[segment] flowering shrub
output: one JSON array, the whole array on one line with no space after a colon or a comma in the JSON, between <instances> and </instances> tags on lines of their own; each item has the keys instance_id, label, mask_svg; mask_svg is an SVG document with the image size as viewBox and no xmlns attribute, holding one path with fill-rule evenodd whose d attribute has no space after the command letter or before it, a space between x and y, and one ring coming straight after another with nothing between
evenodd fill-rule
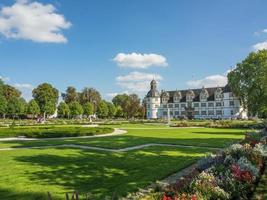
<instances>
[{"instance_id":1,"label":"flowering shrub","mask_svg":"<svg viewBox=\"0 0 267 200\"><path fill-rule=\"evenodd\" d=\"M235 199L249 199L249 194L253 193L254 185L260 176L264 168L264 160L267 155L266 137L263 132L251 132L246 135L245 143L241 144L234 144L216 155L210 155L197 162L195 170L191 173L179 180L174 184L167 188L161 200L213 200L218 199L222 200Z\"/></svg>"}]
</instances>

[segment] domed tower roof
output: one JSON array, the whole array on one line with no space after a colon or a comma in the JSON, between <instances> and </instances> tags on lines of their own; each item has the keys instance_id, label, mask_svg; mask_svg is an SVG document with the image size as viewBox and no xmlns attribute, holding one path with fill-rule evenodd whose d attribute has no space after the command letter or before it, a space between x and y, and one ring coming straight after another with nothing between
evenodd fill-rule
<instances>
[{"instance_id":1,"label":"domed tower roof","mask_svg":"<svg viewBox=\"0 0 267 200\"><path fill-rule=\"evenodd\" d=\"M153 79L150 83L150 89L146 96L147 97L159 97L159 93L157 89L156 90L157 85L156 81Z\"/></svg>"}]
</instances>

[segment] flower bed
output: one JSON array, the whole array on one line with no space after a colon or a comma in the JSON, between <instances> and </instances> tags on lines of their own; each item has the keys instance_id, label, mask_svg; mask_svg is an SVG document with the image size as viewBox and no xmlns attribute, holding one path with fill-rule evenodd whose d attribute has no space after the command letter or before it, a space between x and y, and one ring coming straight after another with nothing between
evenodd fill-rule
<instances>
[{"instance_id":1,"label":"flower bed","mask_svg":"<svg viewBox=\"0 0 267 200\"><path fill-rule=\"evenodd\" d=\"M167 200L211 200L219 199L223 200L230 199L250 199L256 185L260 178L265 166L264 163L267 152L267 140L266 133L262 132L258 132L248 133L245 139L242 143L233 145L215 155L209 156L199 161L193 171L180 179L174 184L170 185L162 191L155 192L152 199Z\"/></svg>"}]
</instances>

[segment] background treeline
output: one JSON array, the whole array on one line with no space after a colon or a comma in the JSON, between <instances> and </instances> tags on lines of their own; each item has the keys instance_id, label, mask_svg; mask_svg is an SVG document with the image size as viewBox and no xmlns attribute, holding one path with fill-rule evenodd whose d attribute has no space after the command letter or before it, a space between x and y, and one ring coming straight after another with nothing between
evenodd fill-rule
<instances>
[{"instance_id":1,"label":"background treeline","mask_svg":"<svg viewBox=\"0 0 267 200\"><path fill-rule=\"evenodd\" d=\"M57 117L62 118L87 118L91 115L96 114L98 118L143 118L145 114L145 109L138 95L134 94L127 95L127 94L118 95L113 98L112 102L105 101L97 90L93 88L89 88L85 87L81 92L77 92L76 88L71 86L66 89L65 93L60 94L59 91L50 84L46 83L41 84L32 91L32 95L33 99L28 102L21 96L21 92L14 87L7 84L0 80L0 115L4 118L36 118L41 117L45 118L57 114ZM61 95L63 100L58 105L59 95Z\"/></svg>"}]
</instances>

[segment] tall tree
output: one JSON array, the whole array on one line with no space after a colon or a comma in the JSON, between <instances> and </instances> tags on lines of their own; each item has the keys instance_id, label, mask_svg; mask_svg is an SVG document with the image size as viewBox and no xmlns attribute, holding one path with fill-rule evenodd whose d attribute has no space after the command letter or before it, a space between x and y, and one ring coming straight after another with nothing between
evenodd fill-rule
<instances>
[{"instance_id":1,"label":"tall tree","mask_svg":"<svg viewBox=\"0 0 267 200\"><path fill-rule=\"evenodd\" d=\"M266 80L267 72L266 74L267 64L267 50L262 50L250 53L247 58L240 63L237 64L235 69L231 71L228 75L228 83L234 94L240 98L243 105L248 109L249 113L253 116L257 115L261 117L267 117L267 89Z\"/></svg>"},{"instance_id":2,"label":"tall tree","mask_svg":"<svg viewBox=\"0 0 267 200\"><path fill-rule=\"evenodd\" d=\"M7 111L7 102L4 96L0 94L0 115L2 115L5 119L5 115Z\"/></svg>"},{"instance_id":3,"label":"tall tree","mask_svg":"<svg viewBox=\"0 0 267 200\"><path fill-rule=\"evenodd\" d=\"M88 117L93 114L93 105L90 103L88 102L84 104L83 107L84 113L82 113Z\"/></svg>"},{"instance_id":4,"label":"tall tree","mask_svg":"<svg viewBox=\"0 0 267 200\"><path fill-rule=\"evenodd\" d=\"M19 90L12 86L6 84L6 85L3 86L3 93L7 101L9 101L14 98L19 98L21 96L21 92Z\"/></svg>"},{"instance_id":5,"label":"tall tree","mask_svg":"<svg viewBox=\"0 0 267 200\"><path fill-rule=\"evenodd\" d=\"M27 114L32 115L32 117L35 117L40 114L40 110L39 106L35 100L33 99L29 101L27 108Z\"/></svg>"},{"instance_id":6,"label":"tall tree","mask_svg":"<svg viewBox=\"0 0 267 200\"><path fill-rule=\"evenodd\" d=\"M128 99L129 96L126 94L119 94L115 96L112 100L113 104L116 106L122 106L124 102Z\"/></svg>"},{"instance_id":7,"label":"tall tree","mask_svg":"<svg viewBox=\"0 0 267 200\"><path fill-rule=\"evenodd\" d=\"M15 98L10 99L10 101L8 101L7 110L7 114L8 114L14 118L26 114L26 106L27 106L26 102L23 98L19 98L13 97Z\"/></svg>"},{"instance_id":8,"label":"tall tree","mask_svg":"<svg viewBox=\"0 0 267 200\"><path fill-rule=\"evenodd\" d=\"M33 97L38 104L40 108L41 113L46 117L46 115L49 115L54 114L58 100L59 94L58 90L52 86L53 85L46 83L42 83L44 84L41 84L36 88L33 90Z\"/></svg>"},{"instance_id":9,"label":"tall tree","mask_svg":"<svg viewBox=\"0 0 267 200\"><path fill-rule=\"evenodd\" d=\"M108 117L111 118L115 116L116 110L116 109L113 103L109 102L106 102L106 104L108 108Z\"/></svg>"},{"instance_id":10,"label":"tall tree","mask_svg":"<svg viewBox=\"0 0 267 200\"><path fill-rule=\"evenodd\" d=\"M96 109L101 100L101 96L99 92L95 89L93 88L89 88L85 87L80 94L79 98L82 105L88 102L92 103L94 107L94 113Z\"/></svg>"},{"instance_id":11,"label":"tall tree","mask_svg":"<svg viewBox=\"0 0 267 200\"><path fill-rule=\"evenodd\" d=\"M66 91L66 93L64 93L63 92L62 97L67 104L74 101L78 101L78 94L76 90L77 89L71 86L69 86Z\"/></svg>"},{"instance_id":12,"label":"tall tree","mask_svg":"<svg viewBox=\"0 0 267 200\"><path fill-rule=\"evenodd\" d=\"M101 118L106 118L108 115L108 110L109 112L108 107L105 101L103 100L102 99L98 105L97 110L97 116Z\"/></svg>"},{"instance_id":13,"label":"tall tree","mask_svg":"<svg viewBox=\"0 0 267 200\"><path fill-rule=\"evenodd\" d=\"M69 105L70 113L72 117L77 117L82 115L83 113L83 108L80 104L79 102L75 101L73 103L72 101Z\"/></svg>"},{"instance_id":14,"label":"tall tree","mask_svg":"<svg viewBox=\"0 0 267 200\"><path fill-rule=\"evenodd\" d=\"M60 104L58 106L58 113L59 117L66 118L68 118L70 114L70 109L68 105L69 104L67 104L64 102L60 102Z\"/></svg>"}]
</instances>

